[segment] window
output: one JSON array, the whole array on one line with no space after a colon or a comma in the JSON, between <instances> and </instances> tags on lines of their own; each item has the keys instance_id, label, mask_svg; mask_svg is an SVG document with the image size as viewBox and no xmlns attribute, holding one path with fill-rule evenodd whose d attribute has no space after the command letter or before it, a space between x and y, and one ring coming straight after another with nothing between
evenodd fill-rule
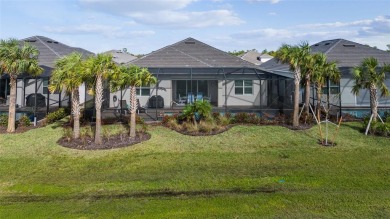
<instances>
[{"instance_id":1,"label":"window","mask_svg":"<svg viewBox=\"0 0 390 219\"><path fill-rule=\"evenodd\" d=\"M41 79L43 80L42 84L43 90L43 94L48 94L48 88L49 80L47 79Z\"/></svg>"},{"instance_id":2,"label":"window","mask_svg":"<svg viewBox=\"0 0 390 219\"><path fill-rule=\"evenodd\" d=\"M141 87L137 87L136 90L136 95L139 96L150 96L150 85L142 85Z\"/></svg>"},{"instance_id":3,"label":"window","mask_svg":"<svg viewBox=\"0 0 390 219\"><path fill-rule=\"evenodd\" d=\"M340 93L339 84L337 83L330 82L330 94L338 94ZM325 85L322 89L322 93L325 94L327 94L328 90L328 87L326 85L325 83Z\"/></svg>"},{"instance_id":4,"label":"window","mask_svg":"<svg viewBox=\"0 0 390 219\"><path fill-rule=\"evenodd\" d=\"M236 95L253 94L253 84L252 80L235 80L235 93Z\"/></svg>"}]
</instances>

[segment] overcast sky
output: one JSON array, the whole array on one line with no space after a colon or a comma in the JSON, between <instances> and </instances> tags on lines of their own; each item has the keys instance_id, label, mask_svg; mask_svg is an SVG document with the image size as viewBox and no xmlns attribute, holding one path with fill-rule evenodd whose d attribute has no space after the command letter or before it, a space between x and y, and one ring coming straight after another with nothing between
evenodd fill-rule
<instances>
[{"instance_id":1,"label":"overcast sky","mask_svg":"<svg viewBox=\"0 0 390 219\"><path fill-rule=\"evenodd\" d=\"M0 38L4 39L12 37L21 39L36 35L45 36L69 45L86 49L96 53L114 49L126 48L130 52L136 54L145 54L189 37L197 39L224 51L255 49L260 51L264 49L275 50L283 43L295 44L305 40L312 44L327 39L343 38L387 50L386 44L390 44L390 0L232 0L76 0L0 0Z\"/></svg>"}]
</instances>

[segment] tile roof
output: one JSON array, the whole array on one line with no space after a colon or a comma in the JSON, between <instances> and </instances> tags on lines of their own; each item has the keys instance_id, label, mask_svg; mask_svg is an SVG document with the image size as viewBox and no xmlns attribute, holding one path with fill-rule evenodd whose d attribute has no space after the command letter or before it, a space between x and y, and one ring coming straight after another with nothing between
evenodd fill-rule
<instances>
[{"instance_id":1,"label":"tile roof","mask_svg":"<svg viewBox=\"0 0 390 219\"><path fill-rule=\"evenodd\" d=\"M110 50L103 53L109 54L112 54L114 62L116 62L118 64L123 64L131 61L137 59L137 57L130 54L122 51L123 50Z\"/></svg>"},{"instance_id":2,"label":"tile roof","mask_svg":"<svg viewBox=\"0 0 390 219\"><path fill-rule=\"evenodd\" d=\"M332 61L336 61L339 68L352 68L357 66L361 63L364 58L371 57L378 59L378 62L381 64L385 63L390 64L390 53L388 52L354 42L342 39L336 39L332 40L328 40L322 41L311 46L311 53L323 53L327 55L328 60ZM290 66L278 63L275 58L259 66L267 70L278 71L288 71Z\"/></svg>"},{"instance_id":3,"label":"tile roof","mask_svg":"<svg viewBox=\"0 0 390 219\"><path fill-rule=\"evenodd\" d=\"M193 38L188 38L173 44L169 45L133 61L131 61L127 64L134 64L142 67L157 68L215 68L240 67L258 68L255 65L242 59L215 48Z\"/></svg>"},{"instance_id":4,"label":"tile roof","mask_svg":"<svg viewBox=\"0 0 390 219\"><path fill-rule=\"evenodd\" d=\"M34 46L38 49L40 53L38 58L40 66L44 68L45 70L41 76L45 77L50 75L51 71L54 67L56 60L61 57L69 54L75 51L83 54L83 56L89 56L95 54L82 48L72 47L64 44L55 40L42 36L34 36L19 40L22 42L27 42Z\"/></svg>"}]
</instances>

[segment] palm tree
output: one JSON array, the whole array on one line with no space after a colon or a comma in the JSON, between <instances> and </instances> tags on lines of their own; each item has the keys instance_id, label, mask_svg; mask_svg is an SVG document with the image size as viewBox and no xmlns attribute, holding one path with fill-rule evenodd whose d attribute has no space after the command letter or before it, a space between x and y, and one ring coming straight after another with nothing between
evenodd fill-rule
<instances>
[{"instance_id":1,"label":"palm tree","mask_svg":"<svg viewBox=\"0 0 390 219\"><path fill-rule=\"evenodd\" d=\"M114 74L117 69L117 67L112 59L112 54L97 54L97 56L92 56L87 59L84 63L82 68L85 73L89 79L89 86L92 86L94 89L95 99L96 119L95 142L97 144L102 144L101 131L101 110L103 99L103 80L107 80Z\"/></svg>"},{"instance_id":2,"label":"palm tree","mask_svg":"<svg viewBox=\"0 0 390 219\"><path fill-rule=\"evenodd\" d=\"M72 103L73 127L73 137L77 140L80 136L80 110L79 91L79 87L84 81L81 69L82 63L83 62L81 53L74 52L57 60L55 64L55 68L52 73L50 81L49 90L52 92L65 90L69 94L71 95Z\"/></svg>"},{"instance_id":3,"label":"palm tree","mask_svg":"<svg viewBox=\"0 0 390 219\"><path fill-rule=\"evenodd\" d=\"M301 69L307 58L310 54L310 45L306 42L302 42L300 45L292 46L287 44L283 44L278 50L275 54L276 59L280 62L284 64L289 64L290 70L294 72L294 83L295 87L294 92L294 99L293 120L293 127L299 126L299 120L298 116L299 106L299 97L300 83L302 74L301 73Z\"/></svg>"},{"instance_id":4,"label":"palm tree","mask_svg":"<svg viewBox=\"0 0 390 219\"><path fill-rule=\"evenodd\" d=\"M136 94L136 87L148 84L148 85L157 83L157 79L149 72L147 68L142 68L132 65L134 66L121 66L120 69L115 76L115 78L112 82L111 85L114 90L125 88L125 87L130 86L130 115L131 113L130 120L130 134L129 132L130 137L136 137L135 125L136 127L136 111L137 107Z\"/></svg>"},{"instance_id":5,"label":"palm tree","mask_svg":"<svg viewBox=\"0 0 390 219\"><path fill-rule=\"evenodd\" d=\"M355 83L352 88L352 92L354 95L358 95L361 89L369 89L370 93L370 105L373 116L374 121L376 121L378 114L377 110L378 104L377 90L381 91L381 97L385 96L389 96L389 91L385 83L385 77L386 73L390 73L390 66L385 64L381 67L378 63L377 59L373 58L374 57L370 57L364 59L359 66L354 69L354 77Z\"/></svg>"},{"instance_id":6,"label":"palm tree","mask_svg":"<svg viewBox=\"0 0 390 219\"><path fill-rule=\"evenodd\" d=\"M312 56L311 76L311 80L315 85L315 87L317 95L317 109L319 114L321 107L321 103L322 89L327 81L328 80L329 80L334 83L338 83L341 77L341 73L338 68L336 64L337 63L333 61L331 62L327 61L327 58L325 54L321 53L317 53Z\"/></svg>"},{"instance_id":7,"label":"palm tree","mask_svg":"<svg viewBox=\"0 0 390 219\"><path fill-rule=\"evenodd\" d=\"M36 76L42 73L43 69L39 66L38 61L39 51L33 46L25 42L22 47L17 39L9 39L7 40L0 40L0 75L4 73L8 74L10 78L10 91L9 114L7 132L15 132L15 121L16 103L16 99L17 77L22 74L25 73Z\"/></svg>"}]
</instances>

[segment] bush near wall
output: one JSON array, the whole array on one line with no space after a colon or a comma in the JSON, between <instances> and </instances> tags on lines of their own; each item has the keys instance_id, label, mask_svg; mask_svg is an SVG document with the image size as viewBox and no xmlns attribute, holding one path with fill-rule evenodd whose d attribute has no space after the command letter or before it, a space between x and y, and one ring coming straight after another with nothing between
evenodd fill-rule
<instances>
[{"instance_id":1,"label":"bush near wall","mask_svg":"<svg viewBox=\"0 0 390 219\"><path fill-rule=\"evenodd\" d=\"M50 124L55 122L69 115L69 112L64 108L59 108L59 109L55 111L50 113L46 116L46 120L47 124Z\"/></svg>"}]
</instances>

